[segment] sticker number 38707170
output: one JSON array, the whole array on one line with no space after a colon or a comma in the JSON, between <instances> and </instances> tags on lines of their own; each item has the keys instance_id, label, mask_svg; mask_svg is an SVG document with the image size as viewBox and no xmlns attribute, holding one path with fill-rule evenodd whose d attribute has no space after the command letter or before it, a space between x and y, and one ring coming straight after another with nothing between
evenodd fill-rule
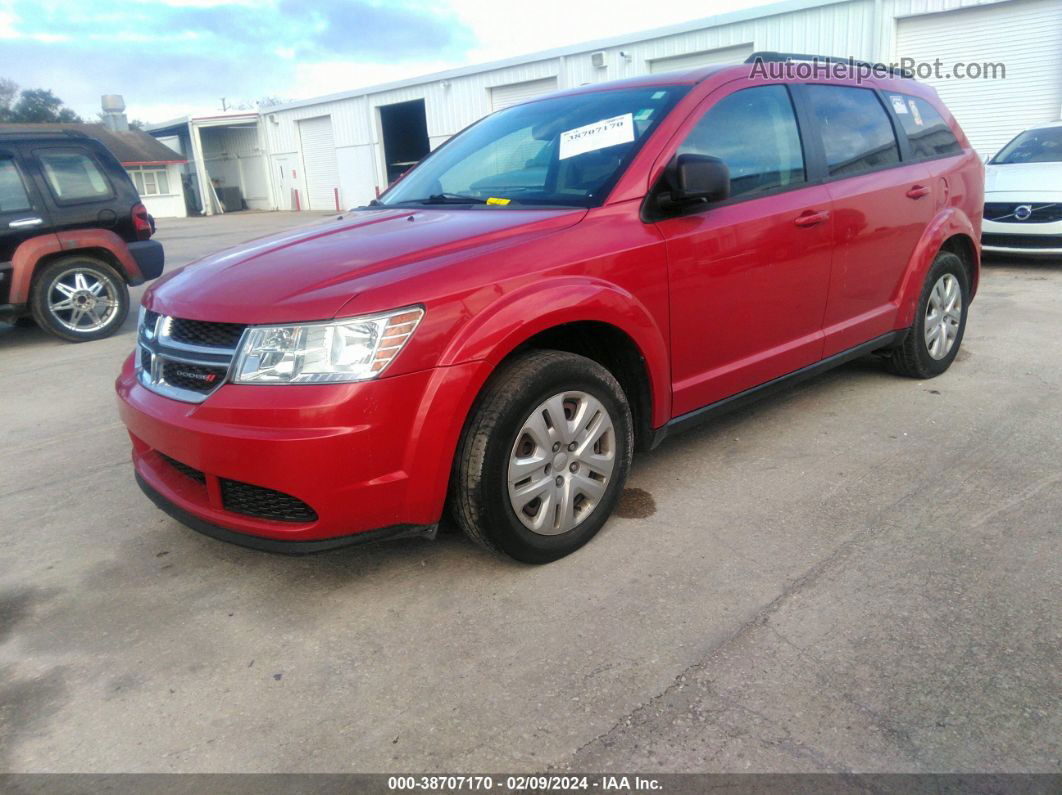
<instances>
[{"instance_id":1,"label":"sticker number 38707170","mask_svg":"<svg viewBox=\"0 0 1062 795\"><path fill-rule=\"evenodd\" d=\"M628 143L634 141L634 131L632 113L628 113L599 121L588 125L561 132L559 146L559 159L565 159L592 151L624 143Z\"/></svg>"}]
</instances>

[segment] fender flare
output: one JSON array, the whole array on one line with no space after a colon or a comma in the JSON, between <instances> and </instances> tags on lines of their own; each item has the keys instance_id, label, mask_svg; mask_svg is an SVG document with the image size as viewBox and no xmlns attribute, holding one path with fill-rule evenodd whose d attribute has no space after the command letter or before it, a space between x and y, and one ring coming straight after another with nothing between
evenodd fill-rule
<instances>
[{"instance_id":1,"label":"fender flare","mask_svg":"<svg viewBox=\"0 0 1062 795\"><path fill-rule=\"evenodd\" d=\"M913 323L915 311L925 278L934 259L946 240L956 235L964 235L970 238L974 249L973 280L971 287L971 296L976 292L980 265L979 238L969 217L958 207L949 207L942 210L925 229L909 261L899 286L896 302L898 306L898 327L907 327Z\"/></svg>"},{"instance_id":2,"label":"fender flare","mask_svg":"<svg viewBox=\"0 0 1062 795\"><path fill-rule=\"evenodd\" d=\"M526 286L479 310L471 312L441 356L423 395L420 409L408 437L405 459L410 481L419 485L406 496L412 516L425 523L437 522L445 504L457 444L475 402L499 363L529 338L556 326L574 322L602 322L626 334L640 351L649 373L651 401L651 425L656 428L668 422L671 407L670 368L665 337L647 309L630 294L610 283L584 277L561 277Z\"/></svg>"},{"instance_id":3,"label":"fender flare","mask_svg":"<svg viewBox=\"0 0 1062 795\"><path fill-rule=\"evenodd\" d=\"M137 283L143 280L143 276L125 241L114 232L104 229L80 229L39 235L25 240L16 248L12 260L12 279L9 302L16 305L28 303L33 274L41 259L50 255L87 249L102 249L108 252L120 266L121 273L127 281Z\"/></svg>"},{"instance_id":4,"label":"fender flare","mask_svg":"<svg viewBox=\"0 0 1062 795\"><path fill-rule=\"evenodd\" d=\"M447 366L477 361L485 362L493 369L520 345L539 333L558 326L578 322L597 322L613 327L631 339L644 360L649 377L651 400L650 424L658 428L670 419L671 398L669 352L666 336L648 310L635 296L612 283L584 277L557 277L518 289L473 315L455 335L440 357L439 366Z\"/></svg>"}]
</instances>

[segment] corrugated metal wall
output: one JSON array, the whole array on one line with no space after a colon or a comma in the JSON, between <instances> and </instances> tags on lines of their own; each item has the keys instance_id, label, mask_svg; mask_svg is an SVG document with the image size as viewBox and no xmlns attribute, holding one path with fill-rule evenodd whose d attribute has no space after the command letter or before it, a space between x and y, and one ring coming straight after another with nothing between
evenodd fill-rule
<instances>
[{"instance_id":1,"label":"corrugated metal wall","mask_svg":"<svg viewBox=\"0 0 1062 795\"><path fill-rule=\"evenodd\" d=\"M376 188L384 188L385 173L377 107L413 99L424 99L429 137L432 148L491 111L490 87L556 77L559 89L644 74L650 71L649 61L681 55L749 45L755 49L838 54L871 60L892 61L895 57L895 17L944 11L962 7L1004 2L1009 0L839 0L833 3L769 16L655 37L605 48L605 67L595 68L590 60L593 49L534 61L347 98L334 99L266 112L264 126L273 157L298 152L297 120L329 113L333 121L344 203L352 206L372 199Z\"/></svg>"}]
</instances>

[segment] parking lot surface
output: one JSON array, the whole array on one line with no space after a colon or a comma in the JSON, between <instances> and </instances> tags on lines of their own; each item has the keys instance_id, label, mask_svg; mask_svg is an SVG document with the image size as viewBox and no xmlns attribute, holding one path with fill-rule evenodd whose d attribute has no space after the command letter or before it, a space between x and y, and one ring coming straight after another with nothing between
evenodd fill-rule
<instances>
[{"instance_id":1,"label":"parking lot surface","mask_svg":"<svg viewBox=\"0 0 1062 795\"><path fill-rule=\"evenodd\" d=\"M1044 771L1060 771L1060 518L1062 514L1062 263L989 263L957 363L943 376L928 383L894 377L872 361L858 362L681 436L636 459L621 511L589 546L556 564L531 568L489 555L453 533L296 559L251 551L204 538L155 510L134 484L127 436L116 415L112 381L133 344L135 312L114 338L82 345L60 343L37 330L0 326L0 390L5 440L0 464L0 772L353 771ZM276 212L161 222L159 233L172 268L209 251L314 218Z\"/></svg>"}]
</instances>

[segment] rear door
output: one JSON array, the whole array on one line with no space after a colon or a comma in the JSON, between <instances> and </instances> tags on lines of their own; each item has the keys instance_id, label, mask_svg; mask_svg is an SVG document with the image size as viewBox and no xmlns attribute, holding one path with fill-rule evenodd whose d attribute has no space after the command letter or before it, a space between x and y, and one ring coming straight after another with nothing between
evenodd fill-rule
<instances>
[{"instance_id":1,"label":"rear door","mask_svg":"<svg viewBox=\"0 0 1062 795\"><path fill-rule=\"evenodd\" d=\"M40 234L50 226L49 218L45 207L27 176L25 167L15 147L0 146L0 304L8 303L11 275L11 262L15 250L24 240Z\"/></svg>"},{"instance_id":2,"label":"rear door","mask_svg":"<svg viewBox=\"0 0 1062 795\"><path fill-rule=\"evenodd\" d=\"M724 86L709 96L678 136L680 143L666 155L692 153L717 157L727 163L731 177L731 197L721 202L691 207L688 212L656 221L667 247L671 304L673 415L678 416L814 363L821 357L822 321L828 292L833 237L829 194L822 185L809 184L796 114L787 87L781 84L750 85L744 80L736 85Z\"/></svg>"},{"instance_id":3,"label":"rear door","mask_svg":"<svg viewBox=\"0 0 1062 795\"><path fill-rule=\"evenodd\" d=\"M65 143L39 144L31 147L32 163L30 167L41 194L47 196L51 209L55 231L94 227L114 227L118 221L116 202L119 187L113 183L104 166L90 148Z\"/></svg>"},{"instance_id":4,"label":"rear door","mask_svg":"<svg viewBox=\"0 0 1062 795\"><path fill-rule=\"evenodd\" d=\"M817 128L816 145L821 147L828 191L833 204L834 258L824 325L824 358L849 349L894 330L900 282L915 248L934 214L934 187L928 170L923 163L901 160L899 139L891 117L876 89L834 84L812 84L794 87Z\"/></svg>"}]
</instances>

